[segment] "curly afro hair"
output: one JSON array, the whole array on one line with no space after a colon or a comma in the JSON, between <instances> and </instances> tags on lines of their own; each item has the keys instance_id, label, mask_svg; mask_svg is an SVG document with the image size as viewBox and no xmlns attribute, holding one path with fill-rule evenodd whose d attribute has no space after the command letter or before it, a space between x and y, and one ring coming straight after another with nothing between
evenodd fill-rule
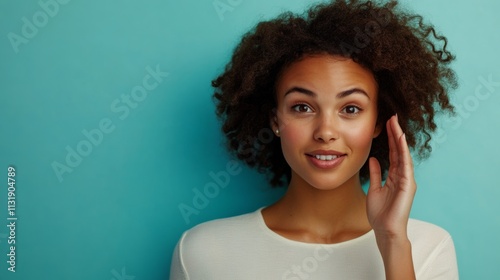
<instances>
[{"instance_id":1,"label":"curly afro hair","mask_svg":"<svg viewBox=\"0 0 500 280\"><path fill-rule=\"evenodd\" d=\"M228 149L247 164L268 175L271 186L279 186L290 181L291 171L282 154L279 138L275 137L270 128L270 118L276 105L276 82L281 72L292 63L308 55L325 54L349 58L372 72L379 86L378 99L378 123L385 123L392 115L397 114L411 150L421 159L428 157L431 150L429 142L436 127L434 116L440 112L455 113L449 99L449 90L457 87L456 76L449 64L456 58L447 50L447 39L437 33L434 27L424 22L422 17L400 9L396 1L381 3L370 1L350 1L340 0L315 5L302 15L286 12L272 20L261 22L242 37L223 73L211 82L215 90L216 113L223 123L222 130L227 138ZM389 166L389 153L387 133L384 124L380 135L373 140L370 156L376 157L380 163L384 179ZM362 184L370 178L367 161L359 172Z\"/></svg>"}]
</instances>

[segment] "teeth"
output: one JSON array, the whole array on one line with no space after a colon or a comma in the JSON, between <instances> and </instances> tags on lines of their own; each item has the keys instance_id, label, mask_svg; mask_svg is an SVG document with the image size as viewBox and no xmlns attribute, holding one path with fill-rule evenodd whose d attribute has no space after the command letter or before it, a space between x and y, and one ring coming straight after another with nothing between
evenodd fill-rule
<instances>
[{"instance_id":1,"label":"teeth","mask_svg":"<svg viewBox=\"0 0 500 280\"><path fill-rule=\"evenodd\" d=\"M339 156L333 155L316 155L315 158L319 160L324 160L329 161L337 158Z\"/></svg>"}]
</instances>

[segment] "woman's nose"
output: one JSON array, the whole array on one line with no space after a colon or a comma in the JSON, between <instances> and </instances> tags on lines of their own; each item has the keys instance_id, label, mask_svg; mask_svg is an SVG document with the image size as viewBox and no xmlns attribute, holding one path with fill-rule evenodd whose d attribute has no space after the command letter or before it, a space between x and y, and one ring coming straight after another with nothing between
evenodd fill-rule
<instances>
[{"instance_id":1,"label":"woman's nose","mask_svg":"<svg viewBox=\"0 0 500 280\"><path fill-rule=\"evenodd\" d=\"M338 123L333 115L324 115L318 117L316 126L314 134L314 139L318 141L324 142L328 142L333 141L339 138L338 125Z\"/></svg>"}]
</instances>

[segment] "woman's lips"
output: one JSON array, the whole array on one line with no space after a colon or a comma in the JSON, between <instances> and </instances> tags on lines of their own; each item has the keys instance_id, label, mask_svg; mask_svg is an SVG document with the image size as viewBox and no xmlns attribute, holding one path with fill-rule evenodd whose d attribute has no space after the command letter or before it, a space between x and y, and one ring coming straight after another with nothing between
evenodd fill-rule
<instances>
[{"instance_id":1,"label":"woman's lips","mask_svg":"<svg viewBox=\"0 0 500 280\"><path fill-rule=\"evenodd\" d=\"M344 159L346 155L345 154L341 155L315 155L307 154L309 160L312 164L318 168L325 169L335 168L336 167L341 164Z\"/></svg>"}]
</instances>

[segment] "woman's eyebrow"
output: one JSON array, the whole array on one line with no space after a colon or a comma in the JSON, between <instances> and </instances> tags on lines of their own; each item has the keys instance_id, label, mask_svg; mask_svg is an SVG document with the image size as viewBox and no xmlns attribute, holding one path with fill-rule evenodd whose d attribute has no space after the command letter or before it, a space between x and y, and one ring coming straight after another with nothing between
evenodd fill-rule
<instances>
[{"instance_id":1,"label":"woman's eyebrow","mask_svg":"<svg viewBox=\"0 0 500 280\"><path fill-rule=\"evenodd\" d=\"M288 95L288 94L293 92L297 92L308 95L309 96L314 97L318 96L314 92L307 89L295 86L291 88L285 92L284 96Z\"/></svg>"},{"instance_id":2,"label":"woman's eyebrow","mask_svg":"<svg viewBox=\"0 0 500 280\"><path fill-rule=\"evenodd\" d=\"M348 96L352 94L356 93L364 95L369 99L370 99L369 94L368 96L367 92L362 89L358 88L352 88L338 93L336 97L340 99ZM284 95L285 96L290 93L295 92L301 93L312 97L316 97L318 95L317 94L310 90L300 87L295 86L286 91Z\"/></svg>"},{"instance_id":3,"label":"woman's eyebrow","mask_svg":"<svg viewBox=\"0 0 500 280\"><path fill-rule=\"evenodd\" d=\"M346 90L339 93L336 97L340 99L341 98L343 98L352 94L357 93L364 95L369 99L370 99L369 94L368 96L367 92L362 89L358 88L354 88L352 89Z\"/></svg>"}]
</instances>

